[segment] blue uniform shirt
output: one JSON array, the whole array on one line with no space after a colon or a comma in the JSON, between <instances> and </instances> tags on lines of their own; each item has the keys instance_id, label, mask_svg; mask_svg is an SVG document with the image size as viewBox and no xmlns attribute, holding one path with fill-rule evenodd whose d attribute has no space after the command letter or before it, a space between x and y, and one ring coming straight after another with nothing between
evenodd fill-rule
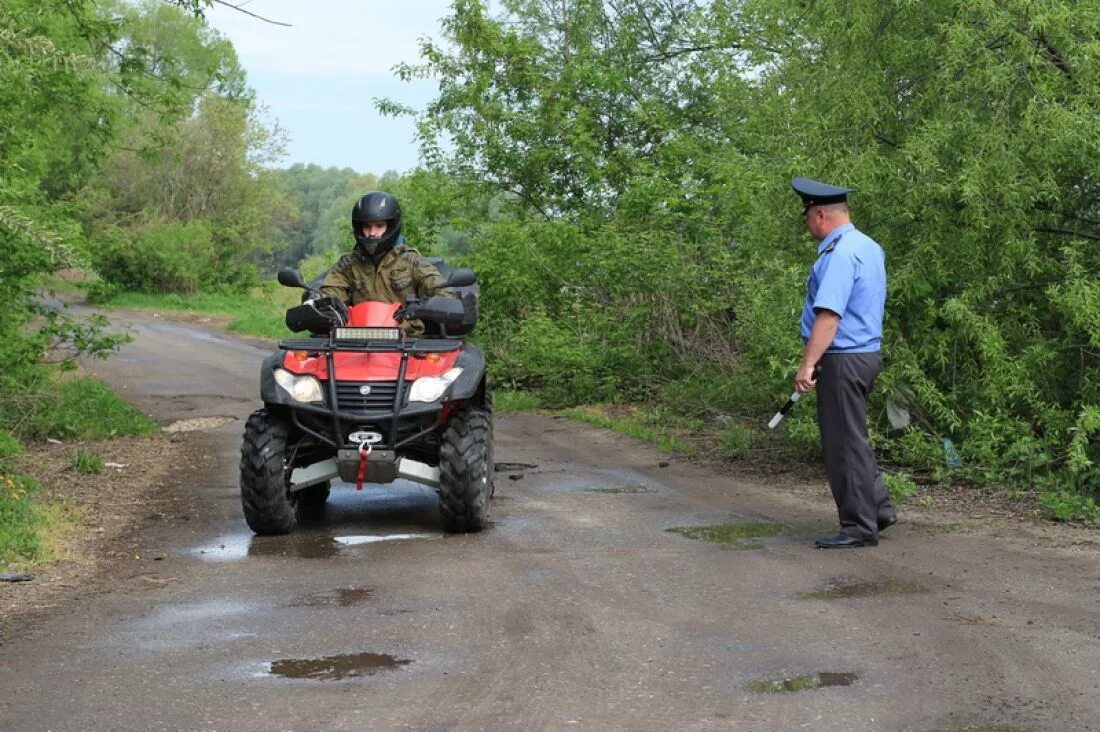
<instances>
[{"instance_id":1,"label":"blue uniform shirt","mask_svg":"<svg viewBox=\"0 0 1100 732\"><path fill-rule=\"evenodd\" d=\"M861 353L879 351L880 346L886 291L886 277L883 251L875 241L857 230L851 223L833 230L821 242L818 249L819 256L813 267L807 282L807 295L802 313L801 328L803 341L808 341L816 316L815 309L826 309L841 315L836 336L826 353Z\"/></svg>"}]
</instances>

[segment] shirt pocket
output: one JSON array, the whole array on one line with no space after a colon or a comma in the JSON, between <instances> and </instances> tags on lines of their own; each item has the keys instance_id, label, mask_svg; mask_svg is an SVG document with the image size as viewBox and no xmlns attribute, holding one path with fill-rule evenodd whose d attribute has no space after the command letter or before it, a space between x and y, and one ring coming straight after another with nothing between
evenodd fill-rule
<instances>
[{"instance_id":1,"label":"shirt pocket","mask_svg":"<svg viewBox=\"0 0 1100 732\"><path fill-rule=\"evenodd\" d=\"M396 268L389 273L389 281L392 288L399 291L409 289L413 283L413 279L411 271L407 268Z\"/></svg>"}]
</instances>

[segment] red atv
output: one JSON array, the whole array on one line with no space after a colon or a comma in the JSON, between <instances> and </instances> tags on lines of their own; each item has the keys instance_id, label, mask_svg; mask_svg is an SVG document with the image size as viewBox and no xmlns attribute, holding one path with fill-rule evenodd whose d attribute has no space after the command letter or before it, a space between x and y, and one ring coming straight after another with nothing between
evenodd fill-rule
<instances>
[{"instance_id":1,"label":"red atv","mask_svg":"<svg viewBox=\"0 0 1100 732\"><path fill-rule=\"evenodd\" d=\"M280 350L263 361L260 392L265 406L247 420L241 452L240 483L243 511L249 527L258 534L283 534L295 529L300 511L324 506L334 478L362 487L364 483L385 484L402 478L433 486L439 494L442 525L447 532L477 532L487 525L493 486L493 419L483 351L464 340L476 321L476 295L466 292L459 300L437 295L423 302L411 295L406 303L364 302L349 308L307 286L298 271L286 268L277 275L281 285L306 289L303 304L287 310L286 324L294 332L308 331L311 337L280 340ZM470 291L476 279L472 270L453 270L443 265L448 287ZM424 322L425 336L408 338L400 323L413 319Z\"/></svg>"}]
</instances>

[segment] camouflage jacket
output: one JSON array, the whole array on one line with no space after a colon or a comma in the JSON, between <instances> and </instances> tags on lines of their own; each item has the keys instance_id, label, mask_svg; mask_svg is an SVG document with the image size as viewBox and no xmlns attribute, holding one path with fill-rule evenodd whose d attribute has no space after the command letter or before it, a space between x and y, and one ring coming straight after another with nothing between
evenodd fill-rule
<instances>
[{"instance_id":1,"label":"camouflage jacket","mask_svg":"<svg viewBox=\"0 0 1100 732\"><path fill-rule=\"evenodd\" d=\"M387 252L377 266L371 259L354 250L340 258L324 279L321 288L321 295L338 298L349 305L370 301L404 303L408 294L415 294L423 300L438 294L454 298L453 292L442 288L444 279L436 267L415 249L403 244L397 244L391 251ZM402 323L402 329L412 337L423 335L425 328L421 320L410 320Z\"/></svg>"},{"instance_id":2,"label":"camouflage jacket","mask_svg":"<svg viewBox=\"0 0 1100 732\"><path fill-rule=\"evenodd\" d=\"M351 306L365 301L394 302L404 303L408 294L415 294L423 299L439 294L450 295L448 291L442 289L444 279L435 266L416 250L404 244L398 244L384 256L377 266L367 257L354 250L340 258L325 278L321 287L321 293L325 296L338 298Z\"/></svg>"}]
</instances>

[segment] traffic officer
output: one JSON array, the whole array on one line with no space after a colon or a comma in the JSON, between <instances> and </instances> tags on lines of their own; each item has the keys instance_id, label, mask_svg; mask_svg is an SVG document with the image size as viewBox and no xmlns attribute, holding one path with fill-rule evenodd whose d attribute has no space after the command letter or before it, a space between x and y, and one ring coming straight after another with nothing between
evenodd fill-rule
<instances>
[{"instance_id":1,"label":"traffic officer","mask_svg":"<svg viewBox=\"0 0 1100 732\"><path fill-rule=\"evenodd\" d=\"M795 178L791 185L801 198L807 227L818 243L818 256L807 282L807 294L802 312L801 332L805 345L794 388L802 395L816 388L818 419L827 475L840 519L840 533L814 541L819 548L848 548L877 545L879 532L896 522L896 511L891 503L867 436L867 401L882 365L880 347L886 292L884 253L879 245L852 225L846 196L856 191L804 178Z\"/></svg>"},{"instance_id":2,"label":"traffic officer","mask_svg":"<svg viewBox=\"0 0 1100 732\"><path fill-rule=\"evenodd\" d=\"M351 218L356 244L353 250L339 259L321 283L322 296L337 298L349 305L370 301L405 303L407 295L415 294L423 300L437 294L452 295L443 289L444 279L436 267L415 249L404 244L400 238L402 227L402 212L396 197L382 192L371 192L361 197L353 207ZM411 336L423 333L423 324L419 321L407 321L402 325Z\"/></svg>"}]
</instances>

